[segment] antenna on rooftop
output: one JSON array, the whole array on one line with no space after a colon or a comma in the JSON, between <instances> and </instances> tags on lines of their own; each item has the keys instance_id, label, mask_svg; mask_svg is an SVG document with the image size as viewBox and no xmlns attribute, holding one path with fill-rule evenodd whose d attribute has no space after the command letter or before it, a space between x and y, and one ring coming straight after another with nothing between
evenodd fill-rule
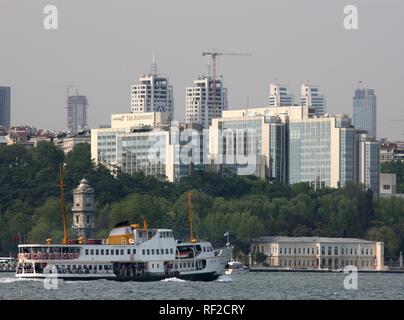
<instances>
[{"instance_id":1,"label":"antenna on rooftop","mask_svg":"<svg viewBox=\"0 0 404 320\"><path fill-rule=\"evenodd\" d=\"M151 73L154 75L158 74L157 73L157 63L155 61L155 49L153 49L153 56L152 60Z\"/></svg>"}]
</instances>

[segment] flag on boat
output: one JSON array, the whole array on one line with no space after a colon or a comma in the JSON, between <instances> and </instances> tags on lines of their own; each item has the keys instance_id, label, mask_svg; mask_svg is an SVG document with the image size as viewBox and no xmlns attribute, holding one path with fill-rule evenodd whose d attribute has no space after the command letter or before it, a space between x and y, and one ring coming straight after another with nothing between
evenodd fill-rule
<instances>
[{"instance_id":1,"label":"flag on boat","mask_svg":"<svg viewBox=\"0 0 404 320\"><path fill-rule=\"evenodd\" d=\"M225 237L229 235L229 234L228 230L224 235Z\"/></svg>"}]
</instances>

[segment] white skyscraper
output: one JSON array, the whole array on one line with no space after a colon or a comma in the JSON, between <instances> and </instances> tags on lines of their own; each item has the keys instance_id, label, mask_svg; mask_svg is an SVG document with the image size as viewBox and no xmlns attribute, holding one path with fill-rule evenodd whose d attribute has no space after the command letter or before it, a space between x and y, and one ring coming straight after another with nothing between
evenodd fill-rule
<instances>
[{"instance_id":1,"label":"white skyscraper","mask_svg":"<svg viewBox=\"0 0 404 320\"><path fill-rule=\"evenodd\" d=\"M169 80L167 76L157 74L157 67L153 60L152 70L151 74L144 75L139 78L139 84L131 85L131 110L133 113L156 112L167 112L170 114L171 120L173 120L174 110L174 106L173 89L172 85L169 85Z\"/></svg>"},{"instance_id":2,"label":"white skyscraper","mask_svg":"<svg viewBox=\"0 0 404 320\"><path fill-rule=\"evenodd\" d=\"M288 86L271 83L270 86L269 101L269 105L270 107L283 106L293 106L294 102L294 96L291 94L289 94Z\"/></svg>"},{"instance_id":3,"label":"white skyscraper","mask_svg":"<svg viewBox=\"0 0 404 320\"><path fill-rule=\"evenodd\" d=\"M326 111L326 100L324 95L320 95L319 92L319 87L317 86L308 85L302 84L301 87L301 104L302 106L306 106L313 111L310 112L318 116L324 115Z\"/></svg>"},{"instance_id":4,"label":"white skyscraper","mask_svg":"<svg viewBox=\"0 0 404 320\"><path fill-rule=\"evenodd\" d=\"M216 79L216 93L215 104L213 100L213 81L211 77L202 76L195 80L194 81L194 87L186 87L186 121L189 122L202 124L207 129L211 123L212 118L221 117L222 111L228 109L227 93L227 89L223 87L223 80L219 79Z\"/></svg>"}]
</instances>

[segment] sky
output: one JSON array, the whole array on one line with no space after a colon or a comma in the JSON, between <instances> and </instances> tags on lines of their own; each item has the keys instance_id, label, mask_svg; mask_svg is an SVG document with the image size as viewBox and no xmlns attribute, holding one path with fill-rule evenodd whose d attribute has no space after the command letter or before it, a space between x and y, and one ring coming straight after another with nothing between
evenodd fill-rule
<instances>
[{"instance_id":1,"label":"sky","mask_svg":"<svg viewBox=\"0 0 404 320\"><path fill-rule=\"evenodd\" d=\"M110 123L110 114L130 112L130 85L136 83L140 75L149 72L154 49L159 73L168 75L174 90L175 120L185 120L185 89L198 76L207 72L208 57L203 57L201 53L214 48L228 52L248 52L252 56L225 56L218 59L218 71L228 89L229 109L245 108L247 103L251 107L267 106L268 102L269 83L275 81L289 85L298 103L301 83L309 82L320 87L327 100L327 112L331 114L345 113L352 116L352 97L357 86L375 89L378 105L378 137L404 140L404 108L402 96L404 89L404 43L401 38L404 31L404 0L213 0L146 0L0 0L0 86L12 86L12 102L11 121L13 125L30 125L51 130L66 129L66 83L73 83L89 100L89 125L93 128ZM47 30L43 27L44 7L51 4L58 8L58 30ZM343 25L345 5L355 5L358 9L358 30L346 30Z\"/></svg>"}]
</instances>

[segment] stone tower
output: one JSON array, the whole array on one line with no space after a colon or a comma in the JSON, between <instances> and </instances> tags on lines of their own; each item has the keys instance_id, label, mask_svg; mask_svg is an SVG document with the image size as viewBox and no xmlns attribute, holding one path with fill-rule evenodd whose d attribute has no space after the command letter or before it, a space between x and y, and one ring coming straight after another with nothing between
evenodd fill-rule
<instances>
[{"instance_id":1,"label":"stone tower","mask_svg":"<svg viewBox=\"0 0 404 320\"><path fill-rule=\"evenodd\" d=\"M79 186L74 190L73 195L73 206L72 210L73 218L73 223L72 227L78 237L82 237L85 239L93 239L95 236L95 231L96 227L95 222L94 192L94 189L90 186L88 181L83 178L80 182Z\"/></svg>"}]
</instances>

